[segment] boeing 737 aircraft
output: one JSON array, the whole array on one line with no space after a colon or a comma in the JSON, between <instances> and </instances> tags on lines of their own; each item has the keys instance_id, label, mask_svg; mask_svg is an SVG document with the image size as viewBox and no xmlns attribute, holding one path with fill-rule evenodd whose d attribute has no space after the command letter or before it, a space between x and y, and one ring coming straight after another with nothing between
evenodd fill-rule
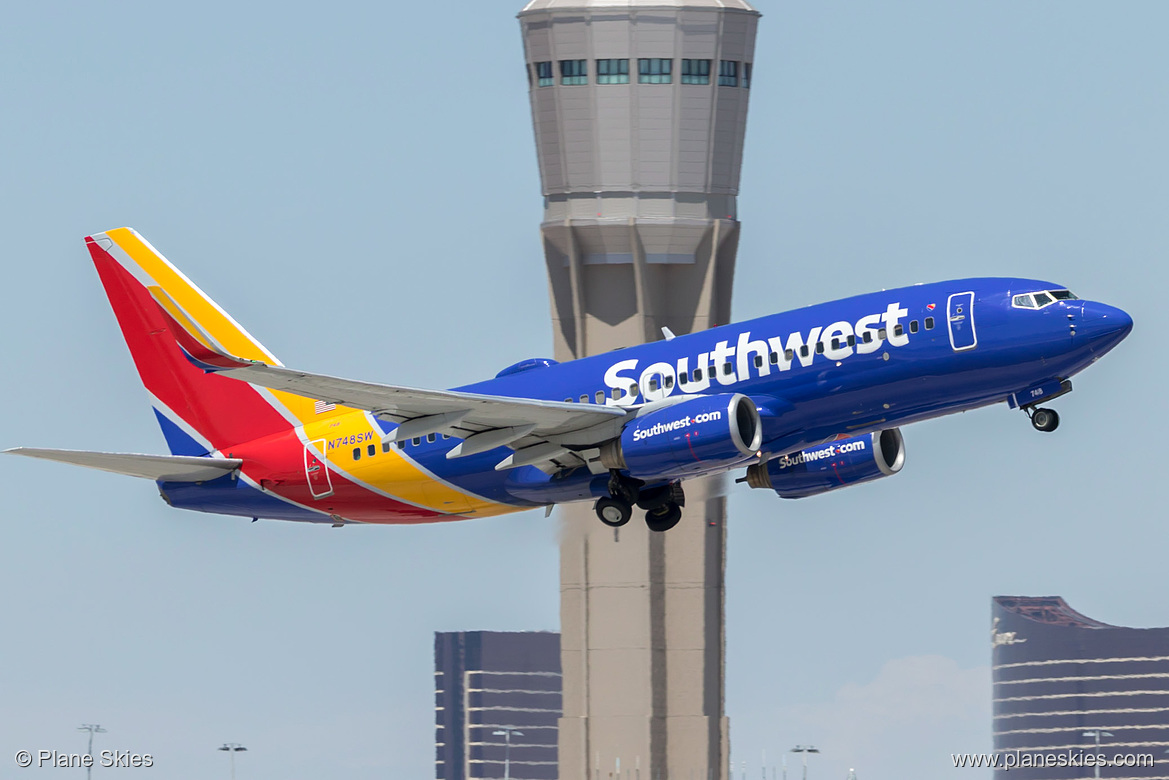
<instances>
[{"instance_id":1,"label":"boeing 737 aircraft","mask_svg":"<svg viewBox=\"0 0 1169 780\"><path fill-rule=\"evenodd\" d=\"M880 291L695 333L560 364L550 359L529 359L508 367L489 380L446 391L383 385L288 369L134 230L120 227L85 239L172 455L152 455L21 448L9 452L151 479L172 507L247 517L332 523L419 523L487 516L576 501L592 501L602 523L623 526L638 506L652 531L668 531L681 517L683 479L744 470L742 481L789 498L809 496L898 473L906 459L900 425L1002 402L1024 411L1038 431L1053 431L1060 421L1055 411L1038 406L1071 390L1070 378L1103 356L1129 334L1133 320L1121 309L1078 298L1059 284L1018 278L965 279Z\"/></svg>"}]
</instances>

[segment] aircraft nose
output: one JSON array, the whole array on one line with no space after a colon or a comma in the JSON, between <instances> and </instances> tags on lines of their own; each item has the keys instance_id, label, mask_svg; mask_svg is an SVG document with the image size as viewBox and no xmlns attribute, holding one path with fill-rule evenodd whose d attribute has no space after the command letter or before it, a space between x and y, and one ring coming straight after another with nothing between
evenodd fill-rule
<instances>
[{"instance_id":1,"label":"aircraft nose","mask_svg":"<svg viewBox=\"0 0 1169 780\"><path fill-rule=\"evenodd\" d=\"M1121 342L1132 331L1133 323L1131 316L1119 308L1091 301L1084 301L1080 332L1104 350L1110 349Z\"/></svg>"}]
</instances>

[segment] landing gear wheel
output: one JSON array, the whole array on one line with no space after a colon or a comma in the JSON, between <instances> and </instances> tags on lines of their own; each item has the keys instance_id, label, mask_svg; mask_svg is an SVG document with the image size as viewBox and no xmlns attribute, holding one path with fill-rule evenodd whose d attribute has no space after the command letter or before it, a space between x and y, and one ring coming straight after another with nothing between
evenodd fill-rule
<instances>
[{"instance_id":1,"label":"landing gear wheel","mask_svg":"<svg viewBox=\"0 0 1169 780\"><path fill-rule=\"evenodd\" d=\"M676 526L681 519L682 515L681 507L671 502L647 511L645 519L648 529L654 532L665 532Z\"/></svg>"},{"instance_id":2,"label":"landing gear wheel","mask_svg":"<svg viewBox=\"0 0 1169 780\"><path fill-rule=\"evenodd\" d=\"M628 523L632 515L632 508L631 504L622 500L609 497L600 497L595 504L595 510L600 521L610 527L620 527Z\"/></svg>"},{"instance_id":3,"label":"landing gear wheel","mask_svg":"<svg viewBox=\"0 0 1169 780\"><path fill-rule=\"evenodd\" d=\"M1034 411L1031 417L1032 424L1035 429L1044 432L1050 432L1056 430L1060 421L1059 416L1055 410L1044 408L1039 408Z\"/></svg>"}]
</instances>

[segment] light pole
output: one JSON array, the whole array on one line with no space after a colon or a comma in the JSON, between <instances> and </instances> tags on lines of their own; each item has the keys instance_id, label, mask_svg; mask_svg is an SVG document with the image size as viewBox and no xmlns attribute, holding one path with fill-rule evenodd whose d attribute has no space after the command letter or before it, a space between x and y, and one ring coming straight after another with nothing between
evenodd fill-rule
<instances>
[{"instance_id":1,"label":"light pole","mask_svg":"<svg viewBox=\"0 0 1169 780\"><path fill-rule=\"evenodd\" d=\"M92 757L93 739L95 733L105 733L108 731L97 724L83 724L77 729L89 732L88 746L87 755ZM92 766L87 766L87 780L91 775Z\"/></svg>"},{"instance_id":2,"label":"light pole","mask_svg":"<svg viewBox=\"0 0 1169 780\"><path fill-rule=\"evenodd\" d=\"M224 751L228 752L230 758L231 774L232 780L235 780L234 760L235 753L246 751L247 748L238 743L223 743L225 744L217 749L220 751Z\"/></svg>"},{"instance_id":3,"label":"light pole","mask_svg":"<svg viewBox=\"0 0 1169 780\"><path fill-rule=\"evenodd\" d=\"M523 736L523 733L511 728L506 728L492 732L494 735L500 735L505 736L505 776L504 780L510 780L510 740L512 735Z\"/></svg>"},{"instance_id":4,"label":"light pole","mask_svg":"<svg viewBox=\"0 0 1169 780\"><path fill-rule=\"evenodd\" d=\"M1096 752L1096 757L1094 777L1100 779L1100 762L1099 757L1100 753L1101 737L1110 737L1115 736L1110 732L1104 731L1098 728L1090 730L1087 730L1082 733L1082 736L1095 738Z\"/></svg>"},{"instance_id":5,"label":"light pole","mask_svg":"<svg viewBox=\"0 0 1169 780\"><path fill-rule=\"evenodd\" d=\"M791 753L803 753L803 780L807 780L807 757L810 752L816 754L820 753L819 749L814 746L806 745L798 745L791 749Z\"/></svg>"}]
</instances>

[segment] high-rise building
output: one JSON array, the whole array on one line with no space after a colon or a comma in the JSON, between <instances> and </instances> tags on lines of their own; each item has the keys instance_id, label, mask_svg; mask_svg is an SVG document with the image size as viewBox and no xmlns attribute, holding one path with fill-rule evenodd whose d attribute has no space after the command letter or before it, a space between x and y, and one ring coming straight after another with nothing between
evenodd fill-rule
<instances>
[{"instance_id":1,"label":"high-rise building","mask_svg":"<svg viewBox=\"0 0 1169 780\"><path fill-rule=\"evenodd\" d=\"M541 232L550 287L555 356L563 361L660 338L663 325L680 334L728 323L739 229L736 205L759 14L745 0L533 0L519 13L544 204ZM616 531L601 524L587 505L565 506L561 551L561 620L564 710L560 731L560 769L563 780L591 780L621 771L626 778L725 780L728 770L728 724L724 714L724 642L725 502L710 483L688 482L682 523L663 535L632 524Z\"/></svg>"},{"instance_id":2,"label":"high-rise building","mask_svg":"<svg viewBox=\"0 0 1169 780\"><path fill-rule=\"evenodd\" d=\"M996 770L995 777L1014 780L1064 780L1068 778L1167 778L1169 739L1169 628L1132 628L1112 626L1077 613L1060 597L997 597L993 599L992 622L994 713L994 748L1003 761L1008 753L1020 767ZM1130 765L1145 755L1145 766L1102 766L1075 766L1027 767L1039 756L1079 756L1082 752L1096 756L1096 733L1100 733L1099 753L1110 760L1120 753Z\"/></svg>"},{"instance_id":3,"label":"high-rise building","mask_svg":"<svg viewBox=\"0 0 1169 780\"><path fill-rule=\"evenodd\" d=\"M436 773L437 780L470 780L474 778L511 778L515 780L556 780L557 776L557 731L561 710L560 635L550 632L507 632L469 631L435 633Z\"/></svg>"}]
</instances>

